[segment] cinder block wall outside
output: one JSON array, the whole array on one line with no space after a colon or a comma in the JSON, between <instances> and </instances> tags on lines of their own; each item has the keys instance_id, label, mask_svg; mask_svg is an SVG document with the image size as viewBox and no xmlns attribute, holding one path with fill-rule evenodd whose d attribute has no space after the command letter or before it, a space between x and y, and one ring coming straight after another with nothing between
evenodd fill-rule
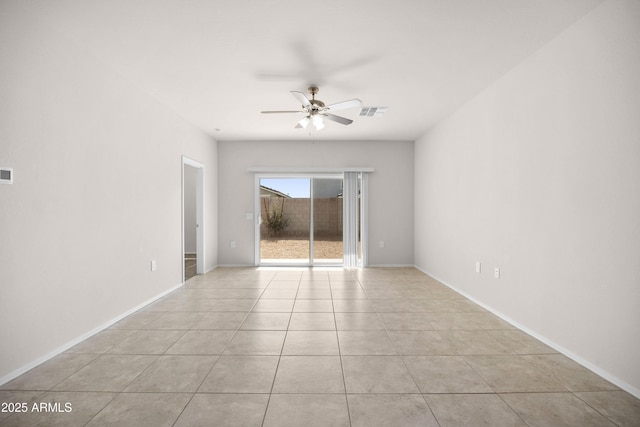
<instances>
[{"instance_id":1,"label":"cinder block wall outside","mask_svg":"<svg viewBox=\"0 0 640 427\"><path fill-rule=\"evenodd\" d=\"M315 237L336 238L341 238L342 234L343 208L343 198L319 198L314 200L314 223ZM310 203L310 199L306 198L286 198L284 201L284 216L289 219L288 226L280 233L278 237L309 237ZM273 209L274 205L279 210L282 202L282 198L272 198L266 203ZM266 237L270 236L264 220L261 226L261 236ZM264 201L262 201L261 206L263 219L266 217L266 213Z\"/></svg>"}]
</instances>

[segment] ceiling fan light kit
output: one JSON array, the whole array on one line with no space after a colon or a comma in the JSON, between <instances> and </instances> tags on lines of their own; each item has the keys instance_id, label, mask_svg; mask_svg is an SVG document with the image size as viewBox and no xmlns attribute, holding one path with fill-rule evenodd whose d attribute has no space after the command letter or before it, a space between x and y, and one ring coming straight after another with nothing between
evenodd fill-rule
<instances>
[{"instance_id":1,"label":"ceiling fan light kit","mask_svg":"<svg viewBox=\"0 0 640 427\"><path fill-rule=\"evenodd\" d=\"M307 98L302 92L296 91L291 91L291 93L301 104L301 109L292 111L262 111L263 114L296 113L301 113L306 114L304 118L298 122L295 128L299 128L306 129L310 122L313 124L316 130L320 130L325 127L324 118L345 125L351 124L353 120L330 113L332 111L360 107L362 106L362 101L357 98L328 105L319 100L315 99L315 95L319 92L319 88L311 85L308 89L311 99Z\"/></svg>"},{"instance_id":2,"label":"ceiling fan light kit","mask_svg":"<svg viewBox=\"0 0 640 427\"><path fill-rule=\"evenodd\" d=\"M310 121L310 119L306 117L305 117L299 121L297 126L295 127L298 128L306 128Z\"/></svg>"},{"instance_id":3,"label":"ceiling fan light kit","mask_svg":"<svg viewBox=\"0 0 640 427\"><path fill-rule=\"evenodd\" d=\"M316 115L315 114L312 118L312 122L316 129L316 130L320 130L325 127L323 121L320 116Z\"/></svg>"}]
</instances>

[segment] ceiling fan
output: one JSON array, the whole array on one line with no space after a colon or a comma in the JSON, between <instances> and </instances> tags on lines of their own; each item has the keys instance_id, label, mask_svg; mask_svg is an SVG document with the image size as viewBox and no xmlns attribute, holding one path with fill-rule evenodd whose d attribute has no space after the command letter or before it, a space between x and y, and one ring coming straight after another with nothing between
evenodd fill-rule
<instances>
[{"instance_id":1,"label":"ceiling fan","mask_svg":"<svg viewBox=\"0 0 640 427\"><path fill-rule=\"evenodd\" d=\"M311 85L308 89L312 99L308 99L302 92L296 91L291 91L291 93L301 104L301 110L279 111L262 111L263 114L296 113L302 113L306 116L297 123L296 128L306 128L311 122L318 131L325 127L323 120L325 118L344 125L352 124L353 120L340 116L332 114L331 111L340 110L362 106L362 101L357 98L328 105L319 100L315 99L315 95L319 92L319 88Z\"/></svg>"}]
</instances>

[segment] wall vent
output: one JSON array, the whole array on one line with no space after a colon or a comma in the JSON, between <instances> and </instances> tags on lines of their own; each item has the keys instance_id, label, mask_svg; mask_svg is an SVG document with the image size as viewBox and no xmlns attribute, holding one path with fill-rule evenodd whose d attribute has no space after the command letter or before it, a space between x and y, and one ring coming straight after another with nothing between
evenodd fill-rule
<instances>
[{"instance_id":1,"label":"wall vent","mask_svg":"<svg viewBox=\"0 0 640 427\"><path fill-rule=\"evenodd\" d=\"M0 184L12 184L13 182L13 170L10 168L0 167Z\"/></svg>"},{"instance_id":2,"label":"wall vent","mask_svg":"<svg viewBox=\"0 0 640 427\"><path fill-rule=\"evenodd\" d=\"M362 107L359 116L371 117L375 117L383 115L386 111L388 107Z\"/></svg>"}]
</instances>

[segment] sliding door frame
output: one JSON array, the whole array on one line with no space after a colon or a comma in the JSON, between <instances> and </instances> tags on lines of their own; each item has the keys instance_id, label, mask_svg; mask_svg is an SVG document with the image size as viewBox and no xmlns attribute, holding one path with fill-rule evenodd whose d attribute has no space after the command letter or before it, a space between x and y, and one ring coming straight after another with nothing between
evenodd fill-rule
<instances>
[{"instance_id":1,"label":"sliding door frame","mask_svg":"<svg viewBox=\"0 0 640 427\"><path fill-rule=\"evenodd\" d=\"M314 263L314 242L315 238L314 227L314 187L314 179L344 179L344 175L340 173L286 173L256 173L254 186L255 190L254 202L255 204L254 222L255 230L255 266L286 266L309 267L315 266L340 267L344 265L344 257L342 263ZM263 178L280 179L308 179L310 182L309 194L310 204L310 215L309 219L310 223L309 240L309 254L308 263L262 263L260 250L261 238L261 234L260 230L262 209L260 194L260 183Z\"/></svg>"},{"instance_id":2,"label":"sliding door frame","mask_svg":"<svg viewBox=\"0 0 640 427\"><path fill-rule=\"evenodd\" d=\"M361 209L360 219L361 247L361 256L359 262L359 267L368 267L368 180L369 174L375 172L375 169L371 167L354 167L332 168L318 167L314 168L302 167L290 167L252 166L248 168L248 172L255 174L255 182L254 186L255 196L254 227L255 225L255 244L254 265L260 266L260 219L261 215L260 194L260 178L265 177L311 177L315 176L322 177L336 176L340 175L344 179L344 172L357 172L361 173L360 203Z\"/></svg>"}]
</instances>

